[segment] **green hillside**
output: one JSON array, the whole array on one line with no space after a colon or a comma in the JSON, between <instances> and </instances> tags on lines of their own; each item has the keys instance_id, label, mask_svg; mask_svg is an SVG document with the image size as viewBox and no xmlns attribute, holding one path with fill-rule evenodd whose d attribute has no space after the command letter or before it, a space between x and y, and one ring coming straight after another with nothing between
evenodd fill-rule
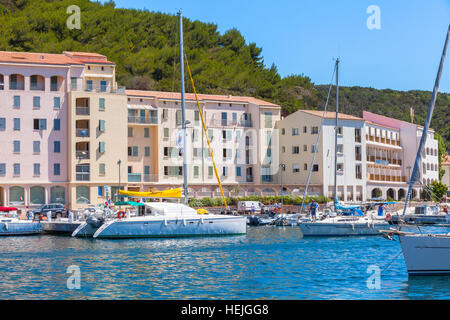
<instances>
[{"instance_id":1,"label":"green hillside","mask_svg":"<svg viewBox=\"0 0 450 320\"><path fill-rule=\"evenodd\" d=\"M100 52L117 64L117 81L128 88L173 91L179 91L178 16L154 12L126 9L116 9L112 1L104 5L86 0L0 0L0 50L60 53L65 50ZM294 75L282 78L277 71L277 66L265 67L261 50L255 43L247 43L238 30L232 29L221 35L214 24L184 19L186 53L191 64L198 91L204 93L250 95L280 104L286 115L300 108L321 109L326 97L326 86L315 86L311 79L303 75ZM423 123L431 92L411 91L407 92L356 87L342 87L341 92L341 111L361 117L362 109L409 121L409 106L415 107L415 123ZM450 130L449 117L450 95L439 94L432 127L445 138L447 149L450 149ZM67 15L66 8L77 4L81 9L81 30L69 30L66 26ZM188 81L186 91L192 91Z\"/></svg>"}]
</instances>

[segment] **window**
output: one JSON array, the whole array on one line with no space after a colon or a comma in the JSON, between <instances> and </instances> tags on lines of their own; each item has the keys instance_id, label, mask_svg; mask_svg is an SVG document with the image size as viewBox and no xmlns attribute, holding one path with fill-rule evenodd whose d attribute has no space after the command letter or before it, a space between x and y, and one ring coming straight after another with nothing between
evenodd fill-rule
<instances>
[{"instance_id":1,"label":"window","mask_svg":"<svg viewBox=\"0 0 450 320\"><path fill-rule=\"evenodd\" d=\"M40 141L33 141L33 153L40 153Z\"/></svg>"},{"instance_id":2,"label":"window","mask_svg":"<svg viewBox=\"0 0 450 320\"><path fill-rule=\"evenodd\" d=\"M304 163L304 170L307 171L308 170L308 166L307 163Z\"/></svg>"},{"instance_id":3,"label":"window","mask_svg":"<svg viewBox=\"0 0 450 320\"><path fill-rule=\"evenodd\" d=\"M314 164L313 166L313 170L311 171L315 172L318 172L319 170L319 165L318 164Z\"/></svg>"},{"instance_id":4,"label":"window","mask_svg":"<svg viewBox=\"0 0 450 320\"><path fill-rule=\"evenodd\" d=\"M343 126L342 128L341 126L337 128L337 131L338 135L343 135Z\"/></svg>"},{"instance_id":5,"label":"window","mask_svg":"<svg viewBox=\"0 0 450 320\"><path fill-rule=\"evenodd\" d=\"M293 167L293 173L298 173L300 171L299 166L298 164L294 164Z\"/></svg>"},{"instance_id":6,"label":"window","mask_svg":"<svg viewBox=\"0 0 450 320\"><path fill-rule=\"evenodd\" d=\"M38 80L37 75L32 75L30 78L30 87L32 90L37 88L37 83L38 85L37 80Z\"/></svg>"},{"instance_id":7,"label":"window","mask_svg":"<svg viewBox=\"0 0 450 320\"><path fill-rule=\"evenodd\" d=\"M311 134L318 134L318 127L316 126L312 127L311 128Z\"/></svg>"},{"instance_id":8,"label":"window","mask_svg":"<svg viewBox=\"0 0 450 320\"><path fill-rule=\"evenodd\" d=\"M355 167L356 179L362 179L362 169L361 164L356 164Z\"/></svg>"},{"instance_id":9,"label":"window","mask_svg":"<svg viewBox=\"0 0 450 320\"><path fill-rule=\"evenodd\" d=\"M317 151L315 145L311 145L311 153L317 153Z\"/></svg>"},{"instance_id":10,"label":"window","mask_svg":"<svg viewBox=\"0 0 450 320\"><path fill-rule=\"evenodd\" d=\"M292 136L298 136L299 135L299 131L298 128L292 128Z\"/></svg>"},{"instance_id":11,"label":"window","mask_svg":"<svg viewBox=\"0 0 450 320\"><path fill-rule=\"evenodd\" d=\"M210 166L208 168L208 176L211 177L213 176L213 168L214 167Z\"/></svg>"},{"instance_id":12,"label":"window","mask_svg":"<svg viewBox=\"0 0 450 320\"><path fill-rule=\"evenodd\" d=\"M99 163L99 175L103 175L101 176L105 175L105 163Z\"/></svg>"},{"instance_id":13,"label":"window","mask_svg":"<svg viewBox=\"0 0 450 320\"><path fill-rule=\"evenodd\" d=\"M293 146L292 149L292 154L299 154L299 149L300 151L299 146Z\"/></svg>"},{"instance_id":14,"label":"window","mask_svg":"<svg viewBox=\"0 0 450 320\"><path fill-rule=\"evenodd\" d=\"M132 127L128 127L128 137L133 137L133 128Z\"/></svg>"},{"instance_id":15,"label":"window","mask_svg":"<svg viewBox=\"0 0 450 320\"><path fill-rule=\"evenodd\" d=\"M285 135L285 128L282 128L281 133L283 135Z\"/></svg>"},{"instance_id":16,"label":"window","mask_svg":"<svg viewBox=\"0 0 450 320\"><path fill-rule=\"evenodd\" d=\"M144 165L144 173L145 175L149 175L150 173L150 166L146 165L145 167Z\"/></svg>"},{"instance_id":17,"label":"window","mask_svg":"<svg viewBox=\"0 0 450 320\"><path fill-rule=\"evenodd\" d=\"M342 154L343 152L343 148L344 148L343 144L338 144L337 147L337 152Z\"/></svg>"},{"instance_id":18,"label":"window","mask_svg":"<svg viewBox=\"0 0 450 320\"><path fill-rule=\"evenodd\" d=\"M15 90L17 90L18 89L17 74L12 74L14 75L10 75L10 89Z\"/></svg>"},{"instance_id":19,"label":"window","mask_svg":"<svg viewBox=\"0 0 450 320\"><path fill-rule=\"evenodd\" d=\"M169 156L169 148L168 147L164 147L164 156L167 157Z\"/></svg>"},{"instance_id":20,"label":"window","mask_svg":"<svg viewBox=\"0 0 450 320\"><path fill-rule=\"evenodd\" d=\"M149 137L150 135L150 133L149 128L144 128L144 137Z\"/></svg>"},{"instance_id":21,"label":"window","mask_svg":"<svg viewBox=\"0 0 450 320\"><path fill-rule=\"evenodd\" d=\"M47 126L46 125L46 119L33 119L33 129L36 130L46 130Z\"/></svg>"},{"instance_id":22,"label":"window","mask_svg":"<svg viewBox=\"0 0 450 320\"><path fill-rule=\"evenodd\" d=\"M20 175L20 163L14 163L13 166L13 175L17 176Z\"/></svg>"},{"instance_id":23,"label":"window","mask_svg":"<svg viewBox=\"0 0 450 320\"><path fill-rule=\"evenodd\" d=\"M304 152L306 152L308 148L307 149L307 145L304 145L303 148Z\"/></svg>"},{"instance_id":24,"label":"window","mask_svg":"<svg viewBox=\"0 0 450 320\"><path fill-rule=\"evenodd\" d=\"M105 120L99 120L99 131L101 132L105 132Z\"/></svg>"},{"instance_id":25,"label":"window","mask_svg":"<svg viewBox=\"0 0 450 320\"><path fill-rule=\"evenodd\" d=\"M241 167L236 167L236 176L241 177L242 173L241 175Z\"/></svg>"},{"instance_id":26,"label":"window","mask_svg":"<svg viewBox=\"0 0 450 320\"><path fill-rule=\"evenodd\" d=\"M6 118L0 118L0 131L2 131L6 130Z\"/></svg>"},{"instance_id":27,"label":"window","mask_svg":"<svg viewBox=\"0 0 450 320\"><path fill-rule=\"evenodd\" d=\"M60 141L54 141L54 153L60 153Z\"/></svg>"},{"instance_id":28,"label":"window","mask_svg":"<svg viewBox=\"0 0 450 320\"><path fill-rule=\"evenodd\" d=\"M285 153L285 146L282 146L282 153Z\"/></svg>"},{"instance_id":29,"label":"window","mask_svg":"<svg viewBox=\"0 0 450 320\"><path fill-rule=\"evenodd\" d=\"M169 128L164 128L163 132L164 130L164 138L169 138Z\"/></svg>"},{"instance_id":30,"label":"window","mask_svg":"<svg viewBox=\"0 0 450 320\"><path fill-rule=\"evenodd\" d=\"M138 146L133 146L132 149L132 156L134 157L138 157Z\"/></svg>"},{"instance_id":31,"label":"window","mask_svg":"<svg viewBox=\"0 0 450 320\"><path fill-rule=\"evenodd\" d=\"M60 119L54 119L53 122L53 130L56 131L60 131Z\"/></svg>"},{"instance_id":32,"label":"window","mask_svg":"<svg viewBox=\"0 0 450 320\"><path fill-rule=\"evenodd\" d=\"M98 186L98 197L102 197L103 195L104 188L102 186Z\"/></svg>"},{"instance_id":33,"label":"window","mask_svg":"<svg viewBox=\"0 0 450 320\"><path fill-rule=\"evenodd\" d=\"M199 175L199 167L198 166L194 166L194 177L196 177L196 179Z\"/></svg>"},{"instance_id":34,"label":"window","mask_svg":"<svg viewBox=\"0 0 450 320\"><path fill-rule=\"evenodd\" d=\"M77 78L75 77L71 77L71 88L72 90L76 90L77 88Z\"/></svg>"},{"instance_id":35,"label":"window","mask_svg":"<svg viewBox=\"0 0 450 320\"><path fill-rule=\"evenodd\" d=\"M145 150L145 157L149 157L150 155L150 147L148 146L146 146L144 150Z\"/></svg>"},{"instance_id":36,"label":"window","mask_svg":"<svg viewBox=\"0 0 450 320\"><path fill-rule=\"evenodd\" d=\"M53 76L50 78L51 86L51 91L56 91L59 89L57 88L58 82L58 78L57 76Z\"/></svg>"},{"instance_id":37,"label":"window","mask_svg":"<svg viewBox=\"0 0 450 320\"><path fill-rule=\"evenodd\" d=\"M272 113L267 113L269 112L265 113L265 128L271 128L272 126Z\"/></svg>"},{"instance_id":38,"label":"window","mask_svg":"<svg viewBox=\"0 0 450 320\"><path fill-rule=\"evenodd\" d=\"M13 152L16 153L20 153L20 141L13 141Z\"/></svg>"},{"instance_id":39,"label":"window","mask_svg":"<svg viewBox=\"0 0 450 320\"><path fill-rule=\"evenodd\" d=\"M101 153L105 153L105 142L99 142L99 152Z\"/></svg>"},{"instance_id":40,"label":"window","mask_svg":"<svg viewBox=\"0 0 450 320\"><path fill-rule=\"evenodd\" d=\"M6 174L6 164L4 163L0 163L0 176L5 176Z\"/></svg>"},{"instance_id":41,"label":"window","mask_svg":"<svg viewBox=\"0 0 450 320\"><path fill-rule=\"evenodd\" d=\"M91 80L87 80L87 89L86 87L87 91L92 91L93 87L93 81Z\"/></svg>"},{"instance_id":42,"label":"window","mask_svg":"<svg viewBox=\"0 0 450 320\"><path fill-rule=\"evenodd\" d=\"M61 107L61 101L60 97L54 97L54 107L53 105L54 109L60 109Z\"/></svg>"},{"instance_id":43,"label":"window","mask_svg":"<svg viewBox=\"0 0 450 320\"><path fill-rule=\"evenodd\" d=\"M33 108L40 108L40 97L36 96L34 97L33 98Z\"/></svg>"},{"instance_id":44,"label":"window","mask_svg":"<svg viewBox=\"0 0 450 320\"><path fill-rule=\"evenodd\" d=\"M38 163L34 163L33 166L33 175L35 176L39 176L40 174L40 164Z\"/></svg>"},{"instance_id":45,"label":"window","mask_svg":"<svg viewBox=\"0 0 450 320\"><path fill-rule=\"evenodd\" d=\"M14 124L13 125L14 130L16 131L20 130L20 118L14 118L13 121Z\"/></svg>"},{"instance_id":46,"label":"window","mask_svg":"<svg viewBox=\"0 0 450 320\"><path fill-rule=\"evenodd\" d=\"M76 189L76 203L79 204L89 204L90 202L90 190L89 186L77 186Z\"/></svg>"},{"instance_id":47,"label":"window","mask_svg":"<svg viewBox=\"0 0 450 320\"><path fill-rule=\"evenodd\" d=\"M222 112L221 115L221 120L222 120L221 122L222 126L226 126L227 124L227 114L226 112Z\"/></svg>"},{"instance_id":48,"label":"window","mask_svg":"<svg viewBox=\"0 0 450 320\"><path fill-rule=\"evenodd\" d=\"M225 167L224 165L222 175L223 176L225 177L228 176L228 167Z\"/></svg>"},{"instance_id":49,"label":"window","mask_svg":"<svg viewBox=\"0 0 450 320\"><path fill-rule=\"evenodd\" d=\"M163 109L162 119L167 119L168 117L168 109Z\"/></svg>"},{"instance_id":50,"label":"window","mask_svg":"<svg viewBox=\"0 0 450 320\"><path fill-rule=\"evenodd\" d=\"M307 133L307 128L305 125L303 128L303 133Z\"/></svg>"},{"instance_id":51,"label":"window","mask_svg":"<svg viewBox=\"0 0 450 320\"><path fill-rule=\"evenodd\" d=\"M106 92L107 86L107 82L103 80L101 81L100 82L100 91L102 92Z\"/></svg>"},{"instance_id":52,"label":"window","mask_svg":"<svg viewBox=\"0 0 450 320\"><path fill-rule=\"evenodd\" d=\"M55 163L53 166L53 172L55 176L59 176L60 174L60 165L59 163Z\"/></svg>"},{"instance_id":53,"label":"window","mask_svg":"<svg viewBox=\"0 0 450 320\"><path fill-rule=\"evenodd\" d=\"M337 166L337 173L343 173L344 167L343 163L338 163Z\"/></svg>"},{"instance_id":54,"label":"window","mask_svg":"<svg viewBox=\"0 0 450 320\"><path fill-rule=\"evenodd\" d=\"M105 111L105 98L99 98L99 111Z\"/></svg>"},{"instance_id":55,"label":"window","mask_svg":"<svg viewBox=\"0 0 450 320\"><path fill-rule=\"evenodd\" d=\"M13 107L16 108L20 108L20 96L14 96L13 99Z\"/></svg>"},{"instance_id":56,"label":"window","mask_svg":"<svg viewBox=\"0 0 450 320\"><path fill-rule=\"evenodd\" d=\"M176 125L178 126L182 124L182 115L181 110L176 110Z\"/></svg>"}]
</instances>

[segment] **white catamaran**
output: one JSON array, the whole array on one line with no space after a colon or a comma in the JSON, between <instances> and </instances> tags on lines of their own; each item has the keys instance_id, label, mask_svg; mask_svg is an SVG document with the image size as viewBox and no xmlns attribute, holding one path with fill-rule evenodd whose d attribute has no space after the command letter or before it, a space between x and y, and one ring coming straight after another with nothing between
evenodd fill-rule
<instances>
[{"instance_id":1,"label":"white catamaran","mask_svg":"<svg viewBox=\"0 0 450 320\"><path fill-rule=\"evenodd\" d=\"M200 214L194 209L188 206L188 193L186 147L186 129L184 87L184 59L183 40L182 15L180 10L179 16L180 50L181 80L181 97L183 130L184 134L183 147L184 165L183 169L184 181L184 204L165 202L144 202L145 210L141 215L130 217L111 214L106 218L91 217L74 232L72 236L116 239L114 238L139 238L172 237L208 236L237 235L246 234L247 220L244 216ZM174 189L153 193L148 193L147 197L154 198L181 198L181 189ZM146 193L121 191L119 195L145 198ZM200 112L203 128L209 147L210 144L202 112ZM210 148L211 155L219 184L226 207L227 206L215 165L213 156ZM193 86L194 92L197 97L194 84ZM197 105L200 111L200 107L197 99ZM189 63L187 64L190 76ZM193 85L192 75L191 80Z\"/></svg>"},{"instance_id":2,"label":"white catamaran","mask_svg":"<svg viewBox=\"0 0 450 320\"><path fill-rule=\"evenodd\" d=\"M401 231L401 224L398 230L386 230L382 231L387 237L392 239L392 235L398 235L401 245L405 262L409 275L450 275L450 234L425 234ZM419 181L419 174L421 153L427 138L427 134L431 120L435 105L441 75L445 59L450 33L450 25L449 25L437 75L427 115L415 161L414 167L412 172L407 195L405 200L404 213L406 212L407 205L411 195L411 191L414 183Z\"/></svg>"},{"instance_id":3,"label":"white catamaran","mask_svg":"<svg viewBox=\"0 0 450 320\"><path fill-rule=\"evenodd\" d=\"M339 83L339 59L337 59L335 64L336 80L336 112L335 135L335 144L334 189L335 198L334 203L334 212L332 212L332 217L327 217L321 220L316 221L312 221L308 219L299 220L298 224L304 236L351 236L374 235L378 235L380 230L386 228L388 225L387 221L382 218L370 216L364 216L358 206L342 206L338 204L337 195L337 145L338 127ZM300 212L302 212L307 193L308 186L311 174L311 168L307 179ZM361 215L340 216L340 211L344 210L357 212ZM328 95L324 110L324 118L329 99L332 84L331 83ZM315 147L317 149L323 125L323 119L322 122ZM314 152L311 167L314 162L315 156Z\"/></svg>"}]
</instances>

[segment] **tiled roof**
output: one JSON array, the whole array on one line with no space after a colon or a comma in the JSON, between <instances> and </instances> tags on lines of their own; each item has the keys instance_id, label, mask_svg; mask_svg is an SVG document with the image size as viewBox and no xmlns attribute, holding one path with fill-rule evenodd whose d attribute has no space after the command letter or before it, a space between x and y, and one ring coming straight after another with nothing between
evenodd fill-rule
<instances>
[{"instance_id":1,"label":"tiled roof","mask_svg":"<svg viewBox=\"0 0 450 320\"><path fill-rule=\"evenodd\" d=\"M341 113L338 113L338 119L345 120L355 120L364 121L364 119L350 115L345 114ZM324 113L323 111L317 110L300 110L302 111L309 114L317 116L322 118ZM331 111L327 111L325 114L325 118L328 119L335 119L336 117L336 113Z\"/></svg>"},{"instance_id":2,"label":"tiled roof","mask_svg":"<svg viewBox=\"0 0 450 320\"><path fill-rule=\"evenodd\" d=\"M279 107L279 105L255 98L251 97L247 97L227 95L218 95L202 94L198 94L199 101L218 101L228 103L252 103L260 106L264 106ZM136 96L154 98L160 99L181 100L181 94L172 92L149 91L133 90L126 90L126 94L130 96ZM196 96L192 93L186 93L184 99L194 101Z\"/></svg>"},{"instance_id":3,"label":"tiled roof","mask_svg":"<svg viewBox=\"0 0 450 320\"><path fill-rule=\"evenodd\" d=\"M88 63L115 64L107 60L106 56L101 55L96 53L78 52L65 52L62 54L38 53L22 52L14 52L0 51L0 62L11 63L45 64L52 65L80 65Z\"/></svg>"},{"instance_id":4,"label":"tiled roof","mask_svg":"<svg viewBox=\"0 0 450 320\"><path fill-rule=\"evenodd\" d=\"M0 51L0 62L13 63L19 63L40 64L63 65L77 64L81 64L81 63L63 54L34 53L22 52L12 52Z\"/></svg>"}]
</instances>

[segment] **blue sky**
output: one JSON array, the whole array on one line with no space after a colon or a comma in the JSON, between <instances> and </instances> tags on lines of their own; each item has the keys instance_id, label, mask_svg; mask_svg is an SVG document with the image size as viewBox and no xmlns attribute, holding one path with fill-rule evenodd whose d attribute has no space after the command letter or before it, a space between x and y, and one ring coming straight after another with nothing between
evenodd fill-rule
<instances>
[{"instance_id":1,"label":"blue sky","mask_svg":"<svg viewBox=\"0 0 450 320\"><path fill-rule=\"evenodd\" d=\"M388 88L400 90L432 90L448 26L450 22L450 0L318 0L229 0L225 1L211 0L147 0L115 0L116 7L144 9L174 14L181 8L185 17L216 24L221 33L234 27L240 30L247 42L254 42L262 48L265 64L269 66L274 63L283 77L292 74L303 74L310 77L315 84L329 84L335 57L340 57L341 61L340 81L342 85L349 86L356 85L381 89ZM381 30L368 30L366 22L370 15L366 11L371 4L380 7ZM450 49L441 79L440 92L450 92Z\"/></svg>"}]
</instances>

